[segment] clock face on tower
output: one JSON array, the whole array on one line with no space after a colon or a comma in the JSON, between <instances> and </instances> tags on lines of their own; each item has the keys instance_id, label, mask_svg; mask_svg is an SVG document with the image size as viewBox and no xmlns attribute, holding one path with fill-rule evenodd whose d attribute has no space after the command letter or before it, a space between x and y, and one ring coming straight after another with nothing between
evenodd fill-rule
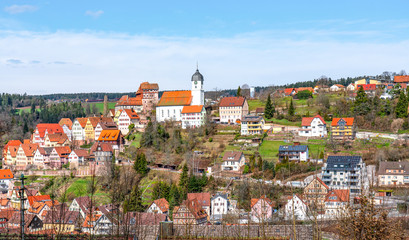
<instances>
[{"instance_id":1,"label":"clock face on tower","mask_svg":"<svg viewBox=\"0 0 409 240\"><path fill-rule=\"evenodd\" d=\"M197 85L197 81L194 81L194 84Z\"/></svg>"}]
</instances>

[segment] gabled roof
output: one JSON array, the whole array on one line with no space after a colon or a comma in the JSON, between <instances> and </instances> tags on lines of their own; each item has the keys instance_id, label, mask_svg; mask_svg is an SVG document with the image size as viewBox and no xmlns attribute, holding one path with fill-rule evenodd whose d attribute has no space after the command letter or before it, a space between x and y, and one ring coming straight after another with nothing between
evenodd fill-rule
<instances>
[{"instance_id":1,"label":"gabled roof","mask_svg":"<svg viewBox=\"0 0 409 240\"><path fill-rule=\"evenodd\" d=\"M345 121L347 126L352 126L354 122L354 118L333 118L332 121L331 126L337 126L339 121L342 119Z\"/></svg>"},{"instance_id":2,"label":"gabled roof","mask_svg":"<svg viewBox=\"0 0 409 240\"><path fill-rule=\"evenodd\" d=\"M88 157L89 155L88 151L83 149L77 149L72 151L79 157Z\"/></svg>"},{"instance_id":3,"label":"gabled roof","mask_svg":"<svg viewBox=\"0 0 409 240\"><path fill-rule=\"evenodd\" d=\"M17 147L21 145L23 143L19 140L12 140L8 141L6 145L5 144L4 149L6 149L10 146L14 146Z\"/></svg>"},{"instance_id":4,"label":"gabled roof","mask_svg":"<svg viewBox=\"0 0 409 240\"><path fill-rule=\"evenodd\" d=\"M69 211L66 209L60 209L58 206L57 208L49 211L48 210L43 222L46 224L53 224L51 223L58 224L71 225L75 225L77 224L80 217L79 212L77 211Z\"/></svg>"},{"instance_id":5,"label":"gabled roof","mask_svg":"<svg viewBox=\"0 0 409 240\"><path fill-rule=\"evenodd\" d=\"M164 92L158 104L158 106L186 106L190 105L192 100L192 96L191 91L167 91L165 92Z\"/></svg>"},{"instance_id":6,"label":"gabled roof","mask_svg":"<svg viewBox=\"0 0 409 240\"><path fill-rule=\"evenodd\" d=\"M38 144L34 144L28 143L26 144L21 144L20 146L23 150L26 157L33 157L38 147Z\"/></svg>"},{"instance_id":7,"label":"gabled roof","mask_svg":"<svg viewBox=\"0 0 409 240\"><path fill-rule=\"evenodd\" d=\"M286 95L290 95L294 90L294 88L288 88L284 89L285 96Z\"/></svg>"},{"instance_id":8,"label":"gabled roof","mask_svg":"<svg viewBox=\"0 0 409 240\"><path fill-rule=\"evenodd\" d=\"M73 124L71 120L72 119L66 118L62 118L59 122L59 124L62 128L65 124L69 129L72 129L72 124Z\"/></svg>"},{"instance_id":9,"label":"gabled roof","mask_svg":"<svg viewBox=\"0 0 409 240\"><path fill-rule=\"evenodd\" d=\"M365 92L366 91L376 90L376 84L358 84L357 86L358 90L361 86Z\"/></svg>"},{"instance_id":10,"label":"gabled roof","mask_svg":"<svg viewBox=\"0 0 409 240\"><path fill-rule=\"evenodd\" d=\"M316 117L303 117L302 120L302 126L311 126L311 122L316 118L318 118L324 123L322 124L326 124L325 120L319 115L314 116Z\"/></svg>"},{"instance_id":11,"label":"gabled roof","mask_svg":"<svg viewBox=\"0 0 409 240\"><path fill-rule=\"evenodd\" d=\"M13 158L17 156L18 149L20 148L20 144L19 146L10 146L8 147L8 151L10 151L11 158L12 156Z\"/></svg>"},{"instance_id":12,"label":"gabled roof","mask_svg":"<svg viewBox=\"0 0 409 240\"><path fill-rule=\"evenodd\" d=\"M252 198L251 201L251 207L252 209L254 205L258 203L257 202L260 200L264 200L267 203L272 207L275 207L275 203L270 199L263 195L259 198Z\"/></svg>"},{"instance_id":13,"label":"gabled roof","mask_svg":"<svg viewBox=\"0 0 409 240\"><path fill-rule=\"evenodd\" d=\"M41 202L50 201L50 202L52 201L50 197L50 195L42 195L38 196L27 196L27 201L28 199L30 207L35 202Z\"/></svg>"},{"instance_id":14,"label":"gabled roof","mask_svg":"<svg viewBox=\"0 0 409 240\"><path fill-rule=\"evenodd\" d=\"M347 189L335 189L337 190L333 190L329 191L327 195L326 194L325 202L349 202L350 196L350 191ZM335 198L337 199L332 199Z\"/></svg>"},{"instance_id":15,"label":"gabled roof","mask_svg":"<svg viewBox=\"0 0 409 240\"><path fill-rule=\"evenodd\" d=\"M82 227L87 228L93 228L95 226L95 222L103 215L99 214L94 214L93 213L92 218L90 214L87 214L85 219L82 225Z\"/></svg>"},{"instance_id":16,"label":"gabled roof","mask_svg":"<svg viewBox=\"0 0 409 240\"><path fill-rule=\"evenodd\" d=\"M315 180L316 180L327 189L329 189L329 188L320 178L316 176L316 178L315 176L311 182L307 184L307 186L313 183L314 181Z\"/></svg>"},{"instance_id":17,"label":"gabled roof","mask_svg":"<svg viewBox=\"0 0 409 240\"><path fill-rule=\"evenodd\" d=\"M332 86L336 86L340 88L344 88L346 87L340 84L335 84Z\"/></svg>"},{"instance_id":18,"label":"gabled roof","mask_svg":"<svg viewBox=\"0 0 409 240\"><path fill-rule=\"evenodd\" d=\"M168 201L164 198L159 199L155 200L152 202L155 203L156 206L164 213L169 211L169 205Z\"/></svg>"},{"instance_id":19,"label":"gabled roof","mask_svg":"<svg viewBox=\"0 0 409 240\"><path fill-rule=\"evenodd\" d=\"M84 197L79 197L74 199L77 203L78 204L80 209L86 214L88 213L88 209L91 208L91 199L87 196L82 196Z\"/></svg>"},{"instance_id":20,"label":"gabled roof","mask_svg":"<svg viewBox=\"0 0 409 240\"><path fill-rule=\"evenodd\" d=\"M126 113L130 119L139 119L139 117L137 113L132 109L123 109L123 112L121 113Z\"/></svg>"},{"instance_id":21,"label":"gabled roof","mask_svg":"<svg viewBox=\"0 0 409 240\"><path fill-rule=\"evenodd\" d=\"M38 129L41 138L42 138L44 137L46 130L48 134L58 133L62 133L63 131L63 130L59 124L55 123L56 124L50 123L39 123L41 124L37 124L36 129Z\"/></svg>"},{"instance_id":22,"label":"gabled roof","mask_svg":"<svg viewBox=\"0 0 409 240\"><path fill-rule=\"evenodd\" d=\"M135 225L139 226L152 225L159 225L160 222L166 221L168 215L164 214L155 213L139 212L127 212L125 216L125 224L130 226ZM174 209L175 213L176 212L178 208L177 205Z\"/></svg>"},{"instance_id":23,"label":"gabled roof","mask_svg":"<svg viewBox=\"0 0 409 240\"><path fill-rule=\"evenodd\" d=\"M116 141L120 138L121 134L120 135L121 131L119 130L102 130L98 139L98 141Z\"/></svg>"},{"instance_id":24,"label":"gabled roof","mask_svg":"<svg viewBox=\"0 0 409 240\"><path fill-rule=\"evenodd\" d=\"M88 118L77 118L74 120L78 121L82 128L85 128L86 124L88 120Z\"/></svg>"},{"instance_id":25,"label":"gabled roof","mask_svg":"<svg viewBox=\"0 0 409 240\"><path fill-rule=\"evenodd\" d=\"M203 192L205 193L188 193L187 195L187 199L192 201L192 200L196 199L201 206L210 206L210 193Z\"/></svg>"},{"instance_id":26,"label":"gabled roof","mask_svg":"<svg viewBox=\"0 0 409 240\"><path fill-rule=\"evenodd\" d=\"M300 87L295 89L296 92L305 91L310 91L312 94L314 91L315 90L311 87Z\"/></svg>"},{"instance_id":27,"label":"gabled roof","mask_svg":"<svg viewBox=\"0 0 409 240\"><path fill-rule=\"evenodd\" d=\"M297 194L295 194L292 196L288 196L288 200L292 200L293 198L295 196L300 199L301 203L304 203L302 204L307 205L303 198L302 199L301 195Z\"/></svg>"},{"instance_id":28,"label":"gabled roof","mask_svg":"<svg viewBox=\"0 0 409 240\"><path fill-rule=\"evenodd\" d=\"M95 142L93 146L91 147L90 152L90 153L94 153L96 150L99 144L101 146L102 150L102 151L107 152L113 152L113 149L111 144L109 143L99 142Z\"/></svg>"},{"instance_id":29,"label":"gabled roof","mask_svg":"<svg viewBox=\"0 0 409 240\"><path fill-rule=\"evenodd\" d=\"M204 218L208 217L207 216L207 214L205 210L203 210L202 205L195 199L191 199L193 200L187 200L183 201L182 205L185 205L189 210L195 218L196 220ZM210 200L210 197L209 198Z\"/></svg>"},{"instance_id":30,"label":"gabled roof","mask_svg":"<svg viewBox=\"0 0 409 240\"><path fill-rule=\"evenodd\" d=\"M223 97L220 102L219 107L239 107L244 105L246 99L243 97Z\"/></svg>"},{"instance_id":31,"label":"gabled roof","mask_svg":"<svg viewBox=\"0 0 409 240\"><path fill-rule=\"evenodd\" d=\"M0 179L13 179L14 177L14 176L10 169L0 169Z\"/></svg>"},{"instance_id":32,"label":"gabled roof","mask_svg":"<svg viewBox=\"0 0 409 240\"><path fill-rule=\"evenodd\" d=\"M36 150L38 150L40 154L45 156L49 156L53 149L53 147L40 147Z\"/></svg>"},{"instance_id":33,"label":"gabled roof","mask_svg":"<svg viewBox=\"0 0 409 240\"><path fill-rule=\"evenodd\" d=\"M159 87L157 83L155 83L143 82L142 84L141 82L139 89L144 90L159 90Z\"/></svg>"},{"instance_id":34,"label":"gabled roof","mask_svg":"<svg viewBox=\"0 0 409 240\"><path fill-rule=\"evenodd\" d=\"M125 95L121 97L116 104L116 106L141 106L142 104L142 99L140 98L135 98L137 97L132 98L127 95Z\"/></svg>"},{"instance_id":35,"label":"gabled roof","mask_svg":"<svg viewBox=\"0 0 409 240\"><path fill-rule=\"evenodd\" d=\"M88 120L92 126L94 129L100 121L100 117L89 117Z\"/></svg>"},{"instance_id":36,"label":"gabled roof","mask_svg":"<svg viewBox=\"0 0 409 240\"><path fill-rule=\"evenodd\" d=\"M409 83L409 75L405 75L401 76L394 76L394 82L397 83Z\"/></svg>"},{"instance_id":37,"label":"gabled roof","mask_svg":"<svg viewBox=\"0 0 409 240\"><path fill-rule=\"evenodd\" d=\"M225 161L239 161L243 155L243 153L238 151L227 151L229 152L225 152L225 153L222 160Z\"/></svg>"},{"instance_id":38,"label":"gabled roof","mask_svg":"<svg viewBox=\"0 0 409 240\"><path fill-rule=\"evenodd\" d=\"M380 162L378 174L397 175L409 175L409 162ZM386 172L386 170L393 170L390 172Z\"/></svg>"},{"instance_id":39,"label":"gabled roof","mask_svg":"<svg viewBox=\"0 0 409 240\"><path fill-rule=\"evenodd\" d=\"M103 130L117 130L118 128L117 124L113 122L100 122L98 123Z\"/></svg>"},{"instance_id":40,"label":"gabled roof","mask_svg":"<svg viewBox=\"0 0 409 240\"><path fill-rule=\"evenodd\" d=\"M190 106L184 106L181 113L183 114L194 113L201 113L203 109L203 105L194 105Z\"/></svg>"},{"instance_id":41,"label":"gabled roof","mask_svg":"<svg viewBox=\"0 0 409 240\"><path fill-rule=\"evenodd\" d=\"M54 134L48 134L47 136L50 142L55 142L59 144L61 144L65 143L68 139L67 135L64 133L56 133Z\"/></svg>"},{"instance_id":42,"label":"gabled roof","mask_svg":"<svg viewBox=\"0 0 409 240\"><path fill-rule=\"evenodd\" d=\"M69 146L63 146L59 147L54 147L54 148L60 157L67 157L71 152L71 150Z\"/></svg>"},{"instance_id":43,"label":"gabled roof","mask_svg":"<svg viewBox=\"0 0 409 240\"><path fill-rule=\"evenodd\" d=\"M303 152L307 151L308 147L307 145L280 145L279 147L279 151L290 151Z\"/></svg>"}]
</instances>

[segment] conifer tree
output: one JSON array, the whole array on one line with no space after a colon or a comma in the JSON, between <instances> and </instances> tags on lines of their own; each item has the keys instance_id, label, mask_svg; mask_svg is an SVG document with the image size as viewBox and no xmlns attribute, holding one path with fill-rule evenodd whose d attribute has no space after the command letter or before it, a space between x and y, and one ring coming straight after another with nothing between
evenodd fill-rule
<instances>
[{"instance_id":1,"label":"conifer tree","mask_svg":"<svg viewBox=\"0 0 409 240\"><path fill-rule=\"evenodd\" d=\"M271 101L271 98L269 94L267 100L265 107L265 111L264 113L266 118L269 119L273 118L275 111L275 109Z\"/></svg>"},{"instance_id":2,"label":"conifer tree","mask_svg":"<svg viewBox=\"0 0 409 240\"><path fill-rule=\"evenodd\" d=\"M292 98L290 104L288 111L288 115L290 116L294 116L295 114L295 109Z\"/></svg>"},{"instance_id":3,"label":"conifer tree","mask_svg":"<svg viewBox=\"0 0 409 240\"><path fill-rule=\"evenodd\" d=\"M184 164L181 175L180 174L179 183L180 191L183 198L186 196L188 189L189 178L188 173L189 170L186 164Z\"/></svg>"},{"instance_id":4,"label":"conifer tree","mask_svg":"<svg viewBox=\"0 0 409 240\"><path fill-rule=\"evenodd\" d=\"M236 96L239 97L241 96L241 87L239 86L237 90L237 92Z\"/></svg>"},{"instance_id":5,"label":"conifer tree","mask_svg":"<svg viewBox=\"0 0 409 240\"><path fill-rule=\"evenodd\" d=\"M400 94L398 102L396 106L395 112L396 116L396 118L406 118L408 114L408 102L406 96L402 90L400 93Z\"/></svg>"},{"instance_id":6,"label":"conifer tree","mask_svg":"<svg viewBox=\"0 0 409 240\"><path fill-rule=\"evenodd\" d=\"M263 169L263 160L261 156L259 154L258 159L258 163L257 164L259 171L262 171Z\"/></svg>"},{"instance_id":7,"label":"conifer tree","mask_svg":"<svg viewBox=\"0 0 409 240\"><path fill-rule=\"evenodd\" d=\"M125 213L128 212L136 211L137 212L142 212L144 211L144 207L142 203L142 196L141 198L142 193L138 186L139 185L135 185L131 193L128 198L124 201L123 208Z\"/></svg>"}]
</instances>

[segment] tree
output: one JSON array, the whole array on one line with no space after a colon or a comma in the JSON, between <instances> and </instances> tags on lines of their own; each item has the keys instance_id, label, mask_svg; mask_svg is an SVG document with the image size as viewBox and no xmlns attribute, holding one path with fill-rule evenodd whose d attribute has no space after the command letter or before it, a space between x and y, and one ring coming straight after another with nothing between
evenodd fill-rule
<instances>
[{"instance_id":1,"label":"tree","mask_svg":"<svg viewBox=\"0 0 409 240\"><path fill-rule=\"evenodd\" d=\"M319 156L319 159L324 159L324 152L322 150Z\"/></svg>"},{"instance_id":2,"label":"tree","mask_svg":"<svg viewBox=\"0 0 409 240\"><path fill-rule=\"evenodd\" d=\"M237 90L237 92L236 96L239 97L241 96L241 87L239 86Z\"/></svg>"},{"instance_id":3,"label":"tree","mask_svg":"<svg viewBox=\"0 0 409 240\"><path fill-rule=\"evenodd\" d=\"M183 197L186 196L188 188L189 179L188 172L189 170L186 164L185 163L182 169L182 172L179 179L179 183L180 191Z\"/></svg>"},{"instance_id":4,"label":"tree","mask_svg":"<svg viewBox=\"0 0 409 240\"><path fill-rule=\"evenodd\" d=\"M269 119L273 118L275 111L275 109L271 101L271 98L269 93L265 107L265 113L264 111L265 117L265 118Z\"/></svg>"},{"instance_id":5,"label":"tree","mask_svg":"<svg viewBox=\"0 0 409 240\"><path fill-rule=\"evenodd\" d=\"M123 207L124 213L135 211L138 212L142 212L144 211L144 207L142 203L142 193L138 186L139 185L135 185L131 193L128 197L124 202Z\"/></svg>"},{"instance_id":6,"label":"tree","mask_svg":"<svg viewBox=\"0 0 409 240\"><path fill-rule=\"evenodd\" d=\"M148 173L149 169L147 166L148 163L147 162L146 157L144 153L138 153L137 156L133 166L135 171L139 174L144 175Z\"/></svg>"},{"instance_id":7,"label":"tree","mask_svg":"<svg viewBox=\"0 0 409 240\"><path fill-rule=\"evenodd\" d=\"M295 108L293 104L293 100L291 98L290 105L288 111L288 115L290 116L294 116L295 114Z\"/></svg>"},{"instance_id":8,"label":"tree","mask_svg":"<svg viewBox=\"0 0 409 240\"><path fill-rule=\"evenodd\" d=\"M259 154L258 159L258 163L257 164L259 171L262 171L263 169L263 161L261 156Z\"/></svg>"},{"instance_id":9,"label":"tree","mask_svg":"<svg viewBox=\"0 0 409 240\"><path fill-rule=\"evenodd\" d=\"M406 97L403 91L401 91L400 94L398 102L396 106L395 112L396 116L396 118L406 118L408 114L408 102Z\"/></svg>"},{"instance_id":10,"label":"tree","mask_svg":"<svg viewBox=\"0 0 409 240\"><path fill-rule=\"evenodd\" d=\"M251 172L254 172L255 164L255 156L254 153L251 157L250 155L249 162L249 167Z\"/></svg>"},{"instance_id":11,"label":"tree","mask_svg":"<svg viewBox=\"0 0 409 240\"><path fill-rule=\"evenodd\" d=\"M364 90L362 86L360 86L360 87L358 90L357 95L354 102L354 110L355 114L360 115L365 115L369 112L370 108L368 103L368 99L367 95Z\"/></svg>"},{"instance_id":12,"label":"tree","mask_svg":"<svg viewBox=\"0 0 409 240\"><path fill-rule=\"evenodd\" d=\"M311 92L308 90L303 90L305 91L301 91L296 94L296 97L299 99L307 99L312 98L312 92Z\"/></svg>"}]
</instances>

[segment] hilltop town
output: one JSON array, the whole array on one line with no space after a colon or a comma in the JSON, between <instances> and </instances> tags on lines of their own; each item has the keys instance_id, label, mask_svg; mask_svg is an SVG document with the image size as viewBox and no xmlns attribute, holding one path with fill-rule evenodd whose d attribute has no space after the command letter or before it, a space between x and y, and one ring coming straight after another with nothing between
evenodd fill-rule
<instances>
[{"instance_id":1,"label":"hilltop town","mask_svg":"<svg viewBox=\"0 0 409 240\"><path fill-rule=\"evenodd\" d=\"M113 99L105 98L97 102L87 99L45 99L40 96L30 96L3 94L0 103L3 116L0 122L0 137L2 141L2 168L0 172L0 234L20 233L24 229L26 234L137 236L141 239L154 239L162 233L159 223L172 223L170 237L181 239L191 236L212 236L218 239L234 234L249 237L279 237L283 239L319 239L329 236L353 240L354 229L365 232L364 228L370 226L377 235L374 239L386 239L392 236L401 239L407 235L409 170L408 136L409 130L408 109L409 95L407 90L409 75L385 74L374 77L362 77L334 80L325 77L309 82L300 82L287 86L257 87L242 86L233 91L205 92L206 79L197 69L183 87L191 90L161 91L159 83L141 82L135 92ZM21 211L25 212L24 227L21 223Z\"/></svg>"}]
</instances>

